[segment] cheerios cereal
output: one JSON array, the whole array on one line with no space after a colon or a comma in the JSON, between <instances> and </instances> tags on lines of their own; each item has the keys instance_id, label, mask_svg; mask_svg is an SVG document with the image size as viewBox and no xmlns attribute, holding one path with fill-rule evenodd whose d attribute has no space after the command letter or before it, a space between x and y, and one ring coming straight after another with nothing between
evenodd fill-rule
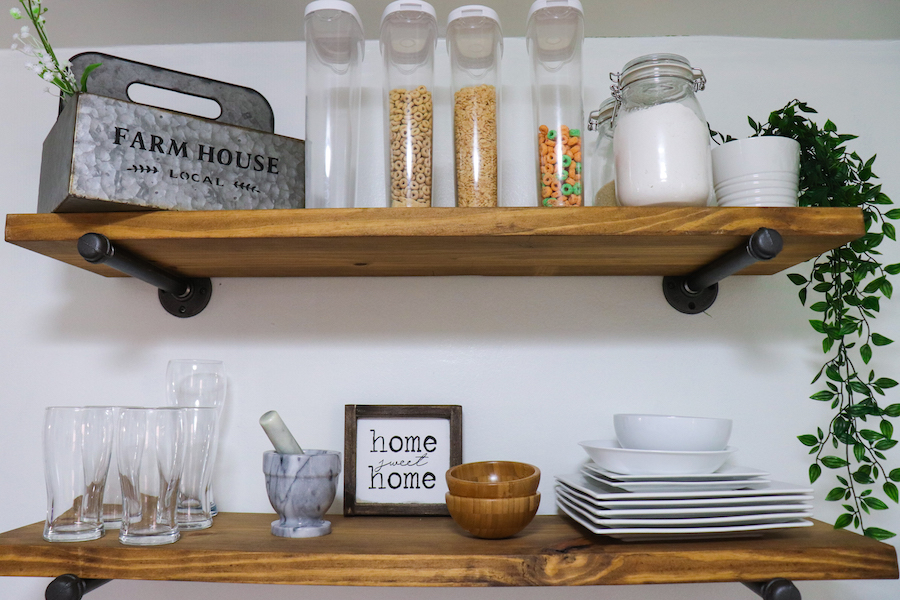
<instances>
[{"instance_id":1,"label":"cheerios cereal","mask_svg":"<svg viewBox=\"0 0 900 600\"><path fill-rule=\"evenodd\" d=\"M457 207L497 207L498 185L497 133L496 89L491 85L480 85L462 88L455 93L454 128L455 132Z\"/></svg>"},{"instance_id":2,"label":"cheerios cereal","mask_svg":"<svg viewBox=\"0 0 900 600\"><path fill-rule=\"evenodd\" d=\"M392 89L389 96L390 162L390 185L391 207L427 207L431 205L432 176L432 138L433 112L432 93L424 86L419 86L413 90L399 89Z\"/></svg>"}]
</instances>

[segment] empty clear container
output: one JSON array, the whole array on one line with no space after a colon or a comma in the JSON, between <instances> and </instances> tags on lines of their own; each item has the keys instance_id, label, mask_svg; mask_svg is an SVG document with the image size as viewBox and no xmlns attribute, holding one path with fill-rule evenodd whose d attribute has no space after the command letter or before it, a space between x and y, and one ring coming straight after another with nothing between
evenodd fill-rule
<instances>
[{"instance_id":1,"label":"empty clear container","mask_svg":"<svg viewBox=\"0 0 900 600\"><path fill-rule=\"evenodd\" d=\"M537 0L531 7L527 21L526 42L531 61L532 83L532 97L538 146L537 192L540 206L579 206L583 204L583 187L582 128L583 119L582 78L583 8L579 0Z\"/></svg>"},{"instance_id":2,"label":"empty clear container","mask_svg":"<svg viewBox=\"0 0 900 600\"><path fill-rule=\"evenodd\" d=\"M451 12L448 21L446 37L452 75L456 205L462 207L494 207L498 205L500 175L498 154L499 138L500 66L503 44L499 18L494 10L480 5L462 6Z\"/></svg>"},{"instance_id":3,"label":"empty clear container","mask_svg":"<svg viewBox=\"0 0 900 600\"><path fill-rule=\"evenodd\" d=\"M387 171L386 181L388 205L395 207L431 207L433 183L432 167L434 58L437 36L437 24L435 9L428 2L399 0L388 5L382 15L380 45L384 63L384 89Z\"/></svg>"},{"instance_id":4,"label":"empty clear container","mask_svg":"<svg viewBox=\"0 0 900 600\"><path fill-rule=\"evenodd\" d=\"M305 152L306 208L353 208L355 200L360 110L360 67L363 57L365 40L359 15L350 3L339 0L316 0L306 5L304 21L306 48L306 133Z\"/></svg>"},{"instance_id":5,"label":"empty clear container","mask_svg":"<svg viewBox=\"0 0 900 600\"><path fill-rule=\"evenodd\" d=\"M603 101L598 109L590 113L588 123L588 129L596 132L596 140L591 144L588 165L589 163L590 184L594 194L593 201L593 206L617 206L615 190L615 166L613 150L613 138L612 119L616 102L615 98L610 97Z\"/></svg>"}]
</instances>

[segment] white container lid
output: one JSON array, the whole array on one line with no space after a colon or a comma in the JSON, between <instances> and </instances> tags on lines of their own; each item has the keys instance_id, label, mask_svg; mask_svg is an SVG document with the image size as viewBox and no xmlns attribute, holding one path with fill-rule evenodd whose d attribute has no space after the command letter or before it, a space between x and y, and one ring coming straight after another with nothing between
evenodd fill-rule
<instances>
[{"instance_id":1,"label":"white container lid","mask_svg":"<svg viewBox=\"0 0 900 600\"><path fill-rule=\"evenodd\" d=\"M455 9L451 12L448 18L448 25L455 20L467 17L481 17L488 18L500 24L499 15L492 9L482 5L467 5Z\"/></svg>"},{"instance_id":2,"label":"white container lid","mask_svg":"<svg viewBox=\"0 0 900 600\"><path fill-rule=\"evenodd\" d=\"M389 4L384 10L381 21L382 25L387 17L391 14L403 11L409 11L424 12L428 14L437 21L434 7L427 2L416 0L397 0Z\"/></svg>"},{"instance_id":3,"label":"white container lid","mask_svg":"<svg viewBox=\"0 0 900 600\"><path fill-rule=\"evenodd\" d=\"M345 12L353 16L359 25L360 29L364 28L360 17L354 6L348 2L341 0L314 0L305 7L304 17L308 16L310 13L321 10L335 10Z\"/></svg>"},{"instance_id":4,"label":"white container lid","mask_svg":"<svg viewBox=\"0 0 900 600\"><path fill-rule=\"evenodd\" d=\"M579 0L536 0L530 8L527 20L530 20L533 13L541 9L559 7L566 7L573 8L580 12L583 16L584 12L583 7Z\"/></svg>"}]
</instances>

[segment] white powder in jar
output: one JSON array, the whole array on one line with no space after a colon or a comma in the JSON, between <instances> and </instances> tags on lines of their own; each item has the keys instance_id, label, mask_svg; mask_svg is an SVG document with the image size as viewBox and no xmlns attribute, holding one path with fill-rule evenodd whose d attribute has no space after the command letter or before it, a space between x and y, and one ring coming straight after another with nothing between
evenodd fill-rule
<instances>
[{"instance_id":1,"label":"white powder in jar","mask_svg":"<svg viewBox=\"0 0 900 600\"><path fill-rule=\"evenodd\" d=\"M672 204L706 206L711 189L710 140L707 125L689 108L679 103L666 103L639 110L620 114L614 132L614 149L616 176L616 192L619 203L624 206L640 206L662 204Z\"/></svg>"}]
</instances>

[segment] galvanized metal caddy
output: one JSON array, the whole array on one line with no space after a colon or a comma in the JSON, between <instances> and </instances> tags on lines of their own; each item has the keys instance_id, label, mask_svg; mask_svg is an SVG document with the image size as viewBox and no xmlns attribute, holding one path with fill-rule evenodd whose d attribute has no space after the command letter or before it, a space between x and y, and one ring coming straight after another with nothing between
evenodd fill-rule
<instances>
[{"instance_id":1,"label":"galvanized metal caddy","mask_svg":"<svg viewBox=\"0 0 900 600\"><path fill-rule=\"evenodd\" d=\"M71 58L77 79L89 64L102 63L89 77L89 93L78 94L64 103L57 121L43 144L38 212L135 211L157 209L188 210L304 208L304 141L274 134L274 117L268 101L255 90L98 53L84 53ZM221 107L221 116L213 120L134 103L128 97L128 87L134 82L214 100Z\"/></svg>"}]
</instances>

